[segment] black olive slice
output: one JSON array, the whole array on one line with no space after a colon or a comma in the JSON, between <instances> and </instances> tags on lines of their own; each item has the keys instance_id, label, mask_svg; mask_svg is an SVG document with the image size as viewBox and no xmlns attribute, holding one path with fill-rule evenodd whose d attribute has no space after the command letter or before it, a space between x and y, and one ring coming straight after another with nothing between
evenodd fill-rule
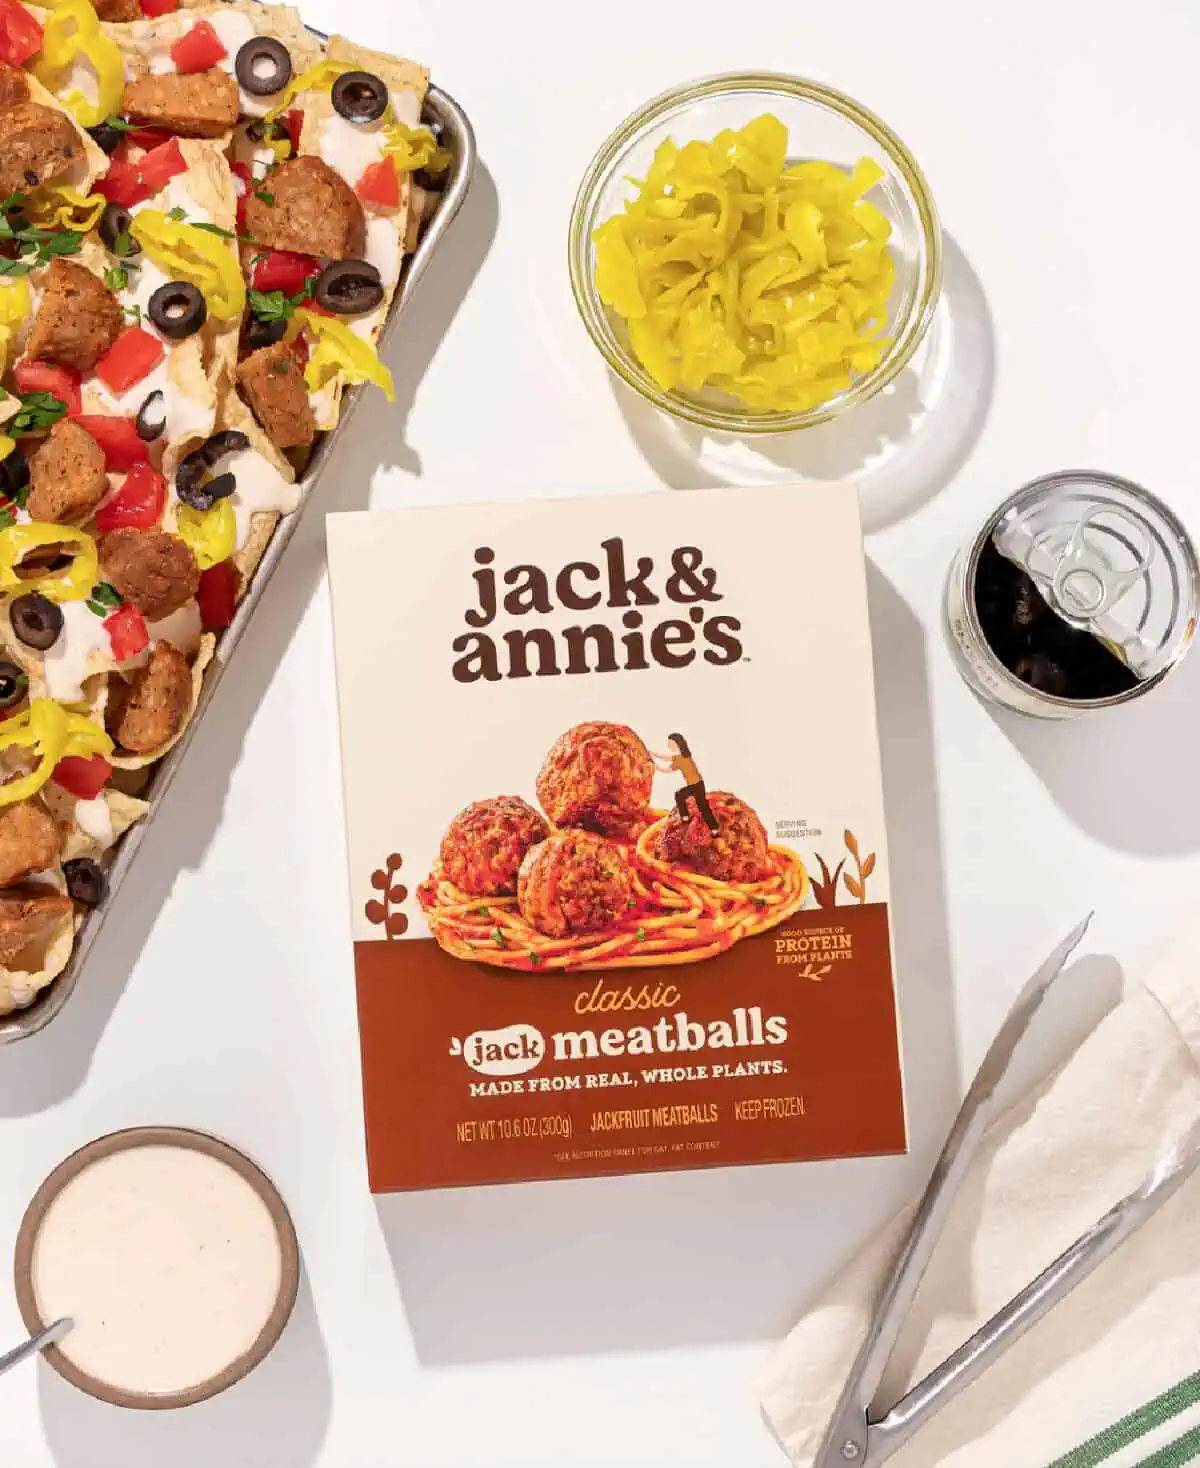
<instances>
[{"instance_id":1,"label":"black olive slice","mask_svg":"<svg viewBox=\"0 0 1200 1468\"><path fill-rule=\"evenodd\" d=\"M332 105L341 116L354 123L365 124L378 120L387 110L390 99L386 83L379 77L369 72L356 70L344 73L334 81L331 91Z\"/></svg>"},{"instance_id":2,"label":"black olive slice","mask_svg":"<svg viewBox=\"0 0 1200 1468\"><path fill-rule=\"evenodd\" d=\"M259 36L244 43L237 52L234 65L235 75L241 88L252 95L265 96L281 91L291 79L293 72L292 59L286 47L275 38Z\"/></svg>"},{"instance_id":3,"label":"black olive slice","mask_svg":"<svg viewBox=\"0 0 1200 1468\"><path fill-rule=\"evenodd\" d=\"M103 121L97 126L87 129L88 134L102 151L107 155L111 155L119 145L124 136L124 130L115 127Z\"/></svg>"},{"instance_id":4,"label":"black olive slice","mask_svg":"<svg viewBox=\"0 0 1200 1468\"><path fill-rule=\"evenodd\" d=\"M316 300L330 311L343 315L356 314L373 309L383 300L384 290L379 272L374 266L363 260L342 260L332 262L323 269L316 282L314 292Z\"/></svg>"},{"instance_id":5,"label":"black olive slice","mask_svg":"<svg viewBox=\"0 0 1200 1468\"><path fill-rule=\"evenodd\" d=\"M13 448L0 463L0 494L10 499L15 499L30 482L29 463L19 448Z\"/></svg>"},{"instance_id":6,"label":"black olive slice","mask_svg":"<svg viewBox=\"0 0 1200 1468\"><path fill-rule=\"evenodd\" d=\"M287 321L282 318L270 321L263 321L256 317L252 317L246 329L246 343L253 350L258 350L274 344L283 339L287 329Z\"/></svg>"},{"instance_id":7,"label":"black olive slice","mask_svg":"<svg viewBox=\"0 0 1200 1468\"><path fill-rule=\"evenodd\" d=\"M96 862L89 858L81 857L64 862L63 871L69 896L83 906L96 907L105 899L108 889L108 878Z\"/></svg>"},{"instance_id":8,"label":"black olive slice","mask_svg":"<svg viewBox=\"0 0 1200 1468\"><path fill-rule=\"evenodd\" d=\"M9 615L13 633L24 645L39 651L46 651L52 647L61 633L64 621L63 614L59 606L40 594L31 592L19 596L10 604Z\"/></svg>"},{"instance_id":9,"label":"black olive slice","mask_svg":"<svg viewBox=\"0 0 1200 1468\"><path fill-rule=\"evenodd\" d=\"M135 425L138 435L143 441L150 442L162 435L166 426L166 417L165 396L163 390L155 390L148 395L141 405L136 416Z\"/></svg>"},{"instance_id":10,"label":"black olive slice","mask_svg":"<svg viewBox=\"0 0 1200 1468\"><path fill-rule=\"evenodd\" d=\"M141 248L130 234L131 212L122 206L111 202L106 205L98 224L98 232L102 241L109 251L123 259L130 260L141 254ZM118 251L116 243L119 236L122 240L122 250Z\"/></svg>"},{"instance_id":11,"label":"black olive slice","mask_svg":"<svg viewBox=\"0 0 1200 1468\"><path fill-rule=\"evenodd\" d=\"M207 306L203 295L198 288L188 282L170 281L153 292L148 303L148 313L152 322L164 335L173 340L181 340L193 334L203 326L207 317Z\"/></svg>"},{"instance_id":12,"label":"black olive slice","mask_svg":"<svg viewBox=\"0 0 1200 1468\"><path fill-rule=\"evenodd\" d=\"M206 476L224 455L242 451L250 445L247 435L237 430L224 430L213 435L196 449L184 457L176 471L175 484L177 495L184 503L195 509L203 511L210 509L216 500L232 493L236 487L236 477L231 473L225 473L205 482Z\"/></svg>"},{"instance_id":13,"label":"black olive slice","mask_svg":"<svg viewBox=\"0 0 1200 1468\"><path fill-rule=\"evenodd\" d=\"M0 659L0 709L9 709L23 700L28 689L28 676L22 668L13 661Z\"/></svg>"},{"instance_id":14,"label":"black olive slice","mask_svg":"<svg viewBox=\"0 0 1200 1468\"><path fill-rule=\"evenodd\" d=\"M278 120L269 120L265 118L257 118L248 122L245 126L245 135L248 141L258 144L289 138L288 129Z\"/></svg>"}]
</instances>

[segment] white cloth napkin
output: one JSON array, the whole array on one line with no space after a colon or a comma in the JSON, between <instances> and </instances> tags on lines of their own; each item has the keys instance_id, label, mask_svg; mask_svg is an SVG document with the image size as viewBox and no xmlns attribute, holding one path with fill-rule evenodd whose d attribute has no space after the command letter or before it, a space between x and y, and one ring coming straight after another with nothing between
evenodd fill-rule
<instances>
[{"instance_id":1,"label":"white cloth napkin","mask_svg":"<svg viewBox=\"0 0 1200 1468\"><path fill-rule=\"evenodd\" d=\"M1105 1211L1146 1177L1161 1152L1200 1115L1200 939L1193 931L1170 952L1153 984L1137 988L1109 1013L1050 1082L994 1123L967 1178L895 1351L881 1392L889 1405L958 1346ZM970 1387L947 1403L888 1463L894 1468L1040 1468L1068 1454L1067 1465L1142 1463L1146 1451L1197 1422L1198 1383L1167 1401L1186 1409L1124 1451L1115 1433L1116 1453L1074 1454L1080 1445L1200 1370L1200 1175L1196 1176L1124 1246ZM905 1215L875 1239L777 1349L760 1386L765 1415L797 1468L810 1466L873 1313L875 1297L908 1219Z\"/></svg>"}]
</instances>

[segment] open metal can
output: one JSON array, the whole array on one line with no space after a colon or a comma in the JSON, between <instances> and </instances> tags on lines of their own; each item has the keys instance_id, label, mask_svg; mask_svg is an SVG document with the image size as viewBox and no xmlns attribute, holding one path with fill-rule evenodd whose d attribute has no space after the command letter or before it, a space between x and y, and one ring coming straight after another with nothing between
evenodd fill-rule
<instances>
[{"instance_id":1,"label":"open metal can","mask_svg":"<svg viewBox=\"0 0 1200 1468\"><path fill-rule=\"evenodd\" d=\"M1096 471L1064 471L1032 481L1005 501L953 561L947 585L946 618L950 643L963 678L986 700L1025 714L1056 720L1128 702L1158 685L1181 659L1195 632L1200 601L1200 571L1195 548L1175 514L1152 494L1131 481Z\"/></svg>"}]
</instances>

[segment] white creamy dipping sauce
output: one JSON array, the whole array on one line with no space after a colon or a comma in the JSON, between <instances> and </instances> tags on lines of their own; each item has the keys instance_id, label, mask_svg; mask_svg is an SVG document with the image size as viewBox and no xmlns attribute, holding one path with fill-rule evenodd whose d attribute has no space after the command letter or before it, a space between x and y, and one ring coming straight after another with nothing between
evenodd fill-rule
<instances>
[{"instance_id":1,"label":"white creamy dipping sauce","mask_svg":"<svg viewBox=\"0 0 1200 1468\"><path fill-rule=\"evenodd\" d=\"M58 1348L80 1370L112 1387L134 1393L161 1394L185 1391L218 1375L252 1347L272 1314L283 1278L279 1236L266 1204L250 1184L224 1161L188 1148L169 1145L134 1146L98 1159L74 1177L48 1206L33 1248L32 1283L39 1313L46 1321L71 1315L76 1325Z\"/></svg>"},{"instance_id":2,"label":"white creamy dipping sauce","mask_svg":"<svg viewBox=\"0 0 1200 1468\"><path fill-rule=\"evenodd\" d=\"M238 549L244 546L248 537L253 514L257 512L275 512L286 514L293 512L299 503L300 490L298 485L285 479L265 457L250 447L223 458L219 466L220 472L233 472L237 486L228 499L235 513Z\"/></svg>"}]
</instances>

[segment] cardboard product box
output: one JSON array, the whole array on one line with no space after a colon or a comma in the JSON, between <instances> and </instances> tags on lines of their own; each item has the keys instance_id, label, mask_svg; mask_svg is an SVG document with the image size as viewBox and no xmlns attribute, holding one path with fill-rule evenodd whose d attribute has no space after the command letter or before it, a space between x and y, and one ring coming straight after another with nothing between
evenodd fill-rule
<instances>
[{"instance_id":1,"label":"cardboard product box","mask_svg":"<svg viewBox=\"0 0 1200 1468\"><path fill-rule=\"evenodd\" d=\"M646 495L337 515L328 519L369 1173L373 1191L898 1152L907 1146L889 936L889 885L860 522L852 485Z\"/></svg>"}]
</instances>

